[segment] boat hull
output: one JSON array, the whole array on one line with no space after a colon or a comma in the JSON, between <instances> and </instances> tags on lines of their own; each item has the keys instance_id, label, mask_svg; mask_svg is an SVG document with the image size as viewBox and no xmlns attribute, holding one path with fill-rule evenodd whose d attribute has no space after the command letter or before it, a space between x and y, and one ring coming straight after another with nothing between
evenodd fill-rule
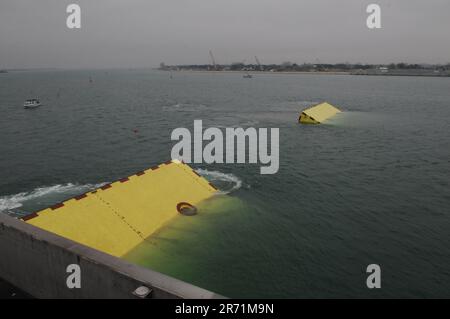
<instances>
[{"instance_id":1,"label":"boat hull","mask_svg":"<svg viewBox=\"0 0 450 319\"><path fill-rule=\"evenodd\" d=\"M24 105L24 108L27 109L32 109L37 108L41 106L41 104L37 104L33 105Z\"/></svg>"}]
</instances>

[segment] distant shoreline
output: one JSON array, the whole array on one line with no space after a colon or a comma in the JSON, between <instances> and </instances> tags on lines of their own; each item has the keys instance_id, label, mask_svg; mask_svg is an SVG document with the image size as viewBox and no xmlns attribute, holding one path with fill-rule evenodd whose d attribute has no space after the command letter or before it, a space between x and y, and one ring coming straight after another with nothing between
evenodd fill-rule
<instances>
[{"instance_id":1,"label":"distant shoreline","mask_svg":"<svg viewBox=\"0 0 450 319\"><path fill-rule=\"evenodd\" d=\"M409 73L361 73L359 74L354 72L342 71L279 71L275 72L267 71L255 71L229 70L191 70L187 69L173 70L158 70L167 72L188 73L194 73L227 74L248 74L255 75L259 74L288 75L343 75L366 76L386 76L391 77L395 76L400 77L445 77L443 78L450 77L450 74L435 74L429 73L423 74L411 72Z\"/></svg>"},{"instance_id":2,"label":"distant shoreline","mask_svg":"<svg viewBox=\"0 0 450 319\"><path fill-rule=\"evenodd\" d=\"M167 69L144 67L139 67L137 68L123 68L75 69L44 68L34 69L8 69L2 70L1 74L20 72L52 71L97 71L120 70L138 70L143 69L177 73L228 74L240 74L244 75L248 74L255 75L261 74L280 75L344 75L367 76L380 76L413 77L433 77L450 78L450 71L444 72L435 72L427 70L426 71L420 70L392 70L387 72L383 72L378 70L337 71L266 71L252 70L248 71L240 70L210 70L188 69Z\"/></svg>"},{"instance_id":3,"label":"distant shoreline","mask_svg":"<svg viewBox=\"0 0 450 319\"><path fill-rule=\"evenodd\" d=\"M162 70L160 71L173 72L177 72L181 73L185 72L200 73L226 73L249 74L247 73L254 74L310 74L331 75L351 75L351 72L341 71L317 71L313 72L303 71L280 71L276 72L264 71L253 71L231 70L216 70L212 71L204 70L192 70L183 69L179 70Z\"/></svg>"}]
</instances>

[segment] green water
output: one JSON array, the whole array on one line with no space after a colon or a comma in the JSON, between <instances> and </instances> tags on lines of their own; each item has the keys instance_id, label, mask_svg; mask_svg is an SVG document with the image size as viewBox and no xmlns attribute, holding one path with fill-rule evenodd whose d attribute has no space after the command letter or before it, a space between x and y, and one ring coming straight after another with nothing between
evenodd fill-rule
<instances>
[{"instance_id":1,"label":"green water","mask_svg":"<svg viewBox=\"0 0 450 319\"><path fill-rule=\"evenodd\" d=\"M171 156L170 132L177 127L192 128L194 119L202 119L204 127L280 127L280 171L274 175L259 175L259 165L193 165L197 169L226 193L203 203L196 217L179 216L127 256L129 260L231 297L449 297L450 291L450 186L450 78L382 77L306 75L257 75L250 80L234 74L174 73L172 80L168 73L145 70L19 72L0 75L0 210L15 215L22 215L108 182L165 161ZM299 110L325 100L345 110L325 125L307 126L296 123ZM366 266L374 262L382 267L382 290L369 290L366 286ZM23 110L23 100L39 96L44 105L37 110Z\"/></svg>"}]
</instances>

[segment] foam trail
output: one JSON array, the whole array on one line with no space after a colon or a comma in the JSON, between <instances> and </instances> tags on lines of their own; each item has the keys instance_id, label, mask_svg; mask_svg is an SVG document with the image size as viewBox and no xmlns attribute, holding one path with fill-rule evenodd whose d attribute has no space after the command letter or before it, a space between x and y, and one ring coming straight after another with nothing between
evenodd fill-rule
<instances>
[{"instance_id":1,"label":"foam trail","mask_svg":"<svg viewBox=\"0 0 450 319\"><path fill-rule=\"evenodd\" d=\"M199 174L206 178L207 180L211 182L220 190L219 194L228 194L237 190L242 187L242 180L233 174L230 173L228 174L218 171L211 171L204 169L196 169L195 171Z\"/></svg>"},{"instance_id":2,"label":"foam trail","mask_svg":"<svg viewBox=\"0 0 450 319\"><path fill-rule=\"evenodd\" d=\"M0 197L0 213L5 212L19 208L26 204L32 204L36 202L40 203L45 202L58 202L70 198L87 191L98 188L106 183L96 184L87 184L83 185L68 183L66 184L59 184L51 186L40 187L28 192L22 192L17 194L4 196Z\"/></svg>"},{"instance_id":3,"label":"foam trail","mask_svg":"<svg viewBox=\"0 0 450 319\"><path fill-rule=\"evenodd\" d=\"M163 110L168 111L180 111L193 112L205 110L207 107L207 106L202 104L186 103L179 103L172 105L163 107Z\"/></svg>"}]
</instances>

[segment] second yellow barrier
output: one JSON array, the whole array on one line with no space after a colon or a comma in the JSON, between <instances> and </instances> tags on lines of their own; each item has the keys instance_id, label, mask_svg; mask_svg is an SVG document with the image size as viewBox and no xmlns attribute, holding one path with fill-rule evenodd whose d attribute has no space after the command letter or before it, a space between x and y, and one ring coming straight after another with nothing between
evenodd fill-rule
<instances>
[{"instance_id":1,"label":"second yellow barrier","mask_svg":"<svg viewBox=\"0 0 450 319\"><path fill-rule=\"evenodd\" d=\"M304 110L300 115L299 122L305 124L319 124L332 117L341 111L332 105L328 103L324 102Z\"/></svg>"}]
</instances>

